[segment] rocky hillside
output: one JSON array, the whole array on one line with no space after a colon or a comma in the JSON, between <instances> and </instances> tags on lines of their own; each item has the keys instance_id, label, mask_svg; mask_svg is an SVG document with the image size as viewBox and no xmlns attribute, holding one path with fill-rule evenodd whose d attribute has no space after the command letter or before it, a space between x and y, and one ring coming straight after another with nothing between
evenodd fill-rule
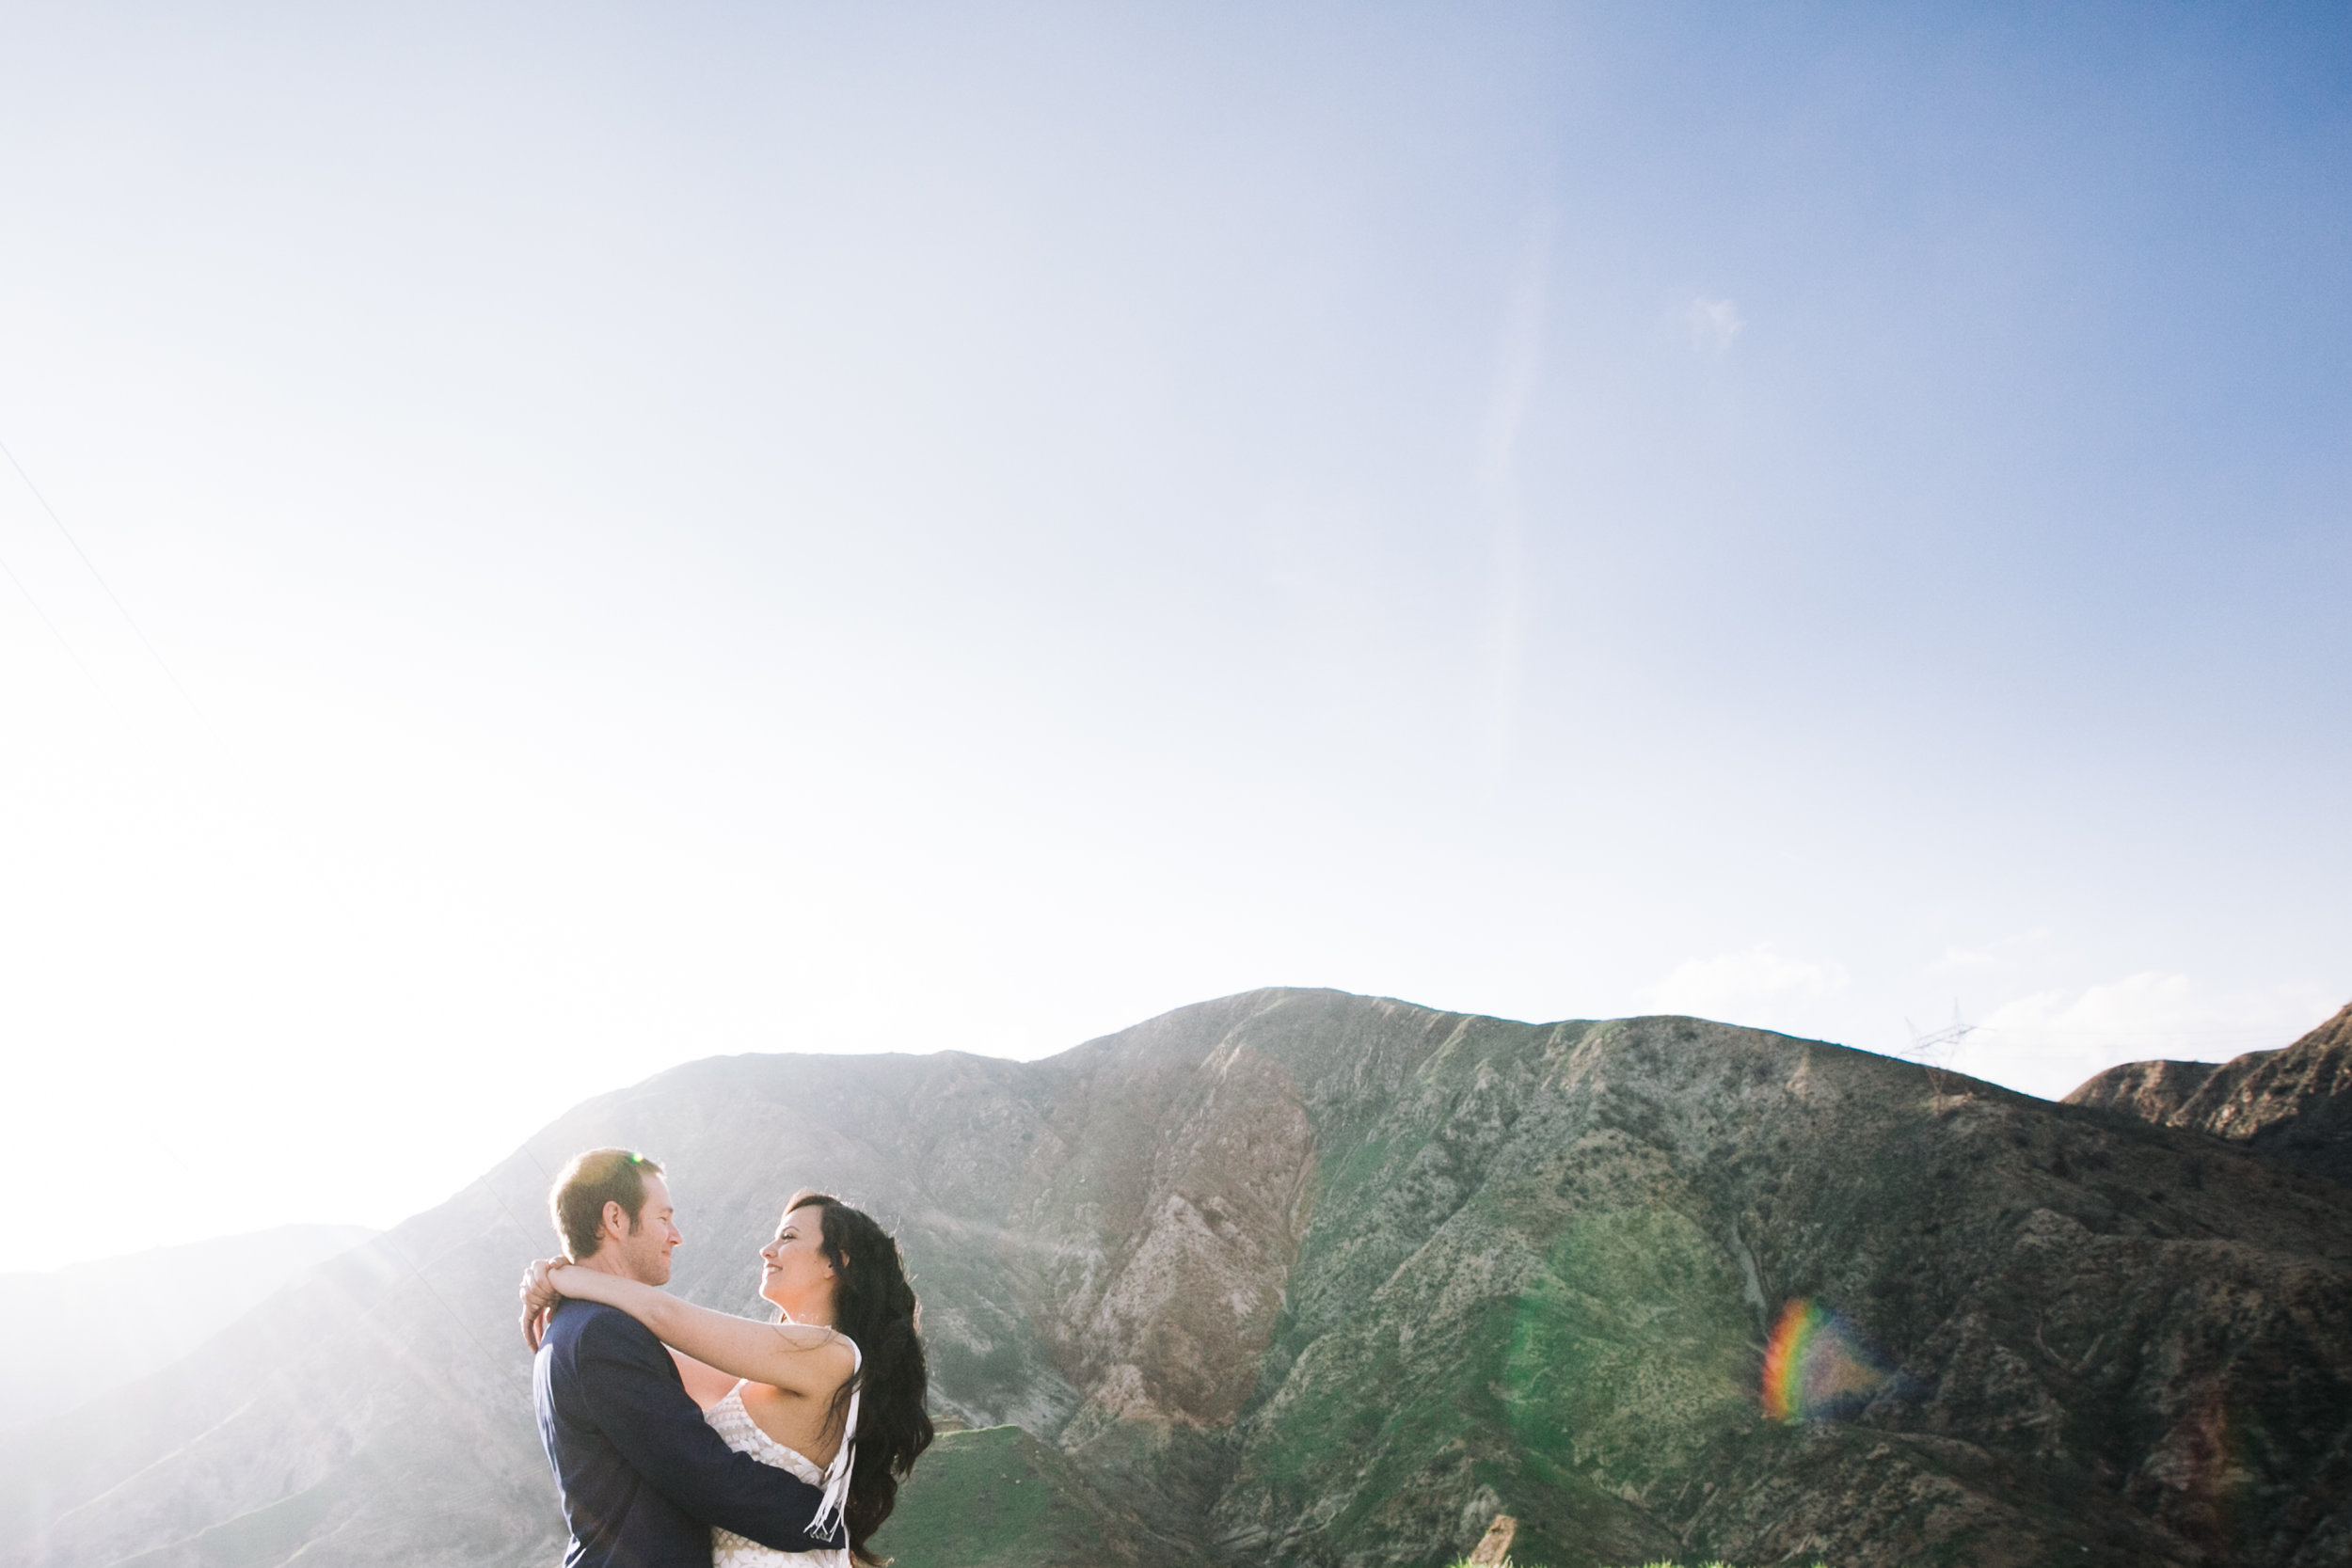
<instances>
[{"instance_id":1,"label":"rocky hillside","mask_svg":"<svg viewBox=\"0 0 2352 1568\"><path fill-rule=\"evenodd\" d=\"M702 1061L578 1109L445 1204L334 1263L126 1396L34 1426L0 1447L0 1563L31 1565L546 1564L560 1545L508 1304L519 1261L547 1247L546 1178L577 1148L626 1142L669 1161L687 1234L677 1287L700 1301L748 1308L754 1250L785 1191L809 1181L853 1195L898 1227L926 1300L940 1409L978 1429L942 1445L878 1544L917 1568L1018 1559L1036 1563L1437 1565L1462 1555L1498 1510L1520 1519L1516 1556L1565 1568L1666 1559L1896 1563L2332 1566L2352 1559L2352 1210L2342 1190L2214 1138L2091 1105L2054 1104L1839 1047L1678 1018L1527 1025L1322 991L1267 990L1193 1006L1035 1064L963 1056L749 1056Z\"/></svg>"},{"instance_id":2,"label":"rocky hillside","mask_svg":"<svg viewBox=\"0 0 2352 1568\"><path fill-rule=\"evenodd\" d=\"M2162 1061L2127 1064L2095 1076L2067 1097L2068 1102L2114 1109L2159 1125L2189 1129L2240 1144L2251 1152L2352 1185L2352 1005L2284 1050L2251 1053L2222 1065Z\"/></svg>"}]
</instances>

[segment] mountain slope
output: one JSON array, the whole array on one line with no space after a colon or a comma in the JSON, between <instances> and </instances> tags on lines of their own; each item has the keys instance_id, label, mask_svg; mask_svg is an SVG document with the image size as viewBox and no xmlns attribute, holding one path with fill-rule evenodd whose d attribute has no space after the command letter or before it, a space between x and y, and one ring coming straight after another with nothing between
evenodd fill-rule
<instances>
[{"instance_id":1,"label":"mountain slope","mask_svg":"<svg viewBox=\"0 0 2352 1568\"><path fill-rule=\"evenodd\" d=\"M2125 1064L2093 1077L2066 1097L2069 1103L2115 1109L2160 1125L2191 1129L2239 1143L2253 1152L2352 1185L2352 1005L2347 1007L2284 1050L2250 1053L2223 1065L2157 1061Z\"/></svg>"},{"instance_id":2,"label":"mountain slope","mask_svg":"<svg viewBox=\"0 0 2352 1568\"><path fill-rule=\"evenodd\" d=\"M177 1361L308 1269L375 1234L362 1227L289 1226L247 1235L79 1264L51 1273L0 1275L0 1427L31 1420L93 1399ZM163 1277L172 1281L168 1308L158 1309L153 1283Z\"/></svg>"},{"instance_id":3,"label":"mountain slope","mask_svg":"<svg viewBox=\"0 0 2352 1568\"><path fill-rule=\"evenodd\" d=\"M2331 1564L2352 1555L2352 1222L2340 1192L2201 1135L1960 1081L1842 1048L1679 1018L1527 1025L1322 991L1269 990L1192 1006L1035 1064L960 1055L713 1058L579 1108L446 1204L335 1263L132 1395L143 1422L63 1416L0 1446L0 1564L176 1564L544 1563L560 1544L509 1307L518 1263L546 1247L546 1175L577 1148L625 1142L669 1162L687 1235L676 1285L695 1300L748 1310L754 1253L784 1192L812 1181L867 1204L898 1228L925 1300L940 1408L977 1427L1017 1424L1061 1457L1006 1434L955 1434L877 1544L945 1563L961 1528L976 1550L1023 1530L1004 1476L1038 1477L1064 1521L1115 1517L1126 1561L1437 1565L1466 1550L1498 1509L1519 1517L1518 1555L1566 1568L1670 1557L1774 1560L1801 1551L1845 1563ZM1035 1563L1089 1562L1040 1527Z\"/></svg>"}]
</instances>

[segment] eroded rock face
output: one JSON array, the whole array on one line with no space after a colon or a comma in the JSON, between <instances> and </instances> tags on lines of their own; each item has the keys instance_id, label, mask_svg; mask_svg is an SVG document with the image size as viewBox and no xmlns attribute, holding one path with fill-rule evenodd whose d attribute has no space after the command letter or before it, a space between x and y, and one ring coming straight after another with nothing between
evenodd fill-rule
<instances>
[{"instance_id":1,"label":"eroded rock face","mask_svg":"<svg viewBox=\"0 0 2352 1568\"><path fill-rule=\"evenodd\" d=\"M1102 1052L1110 1082L1083 1082L1057 1119L1071 1129L1055 1160L1042 1160L1029 1174L1028 1224L1069 1261L1037 1275L1033 1307L1074 1384L1087 1392L1089 1416L1222 1428L1241 1414L1282 1304L1284 1284L1305 1224L1313 1137L1294 1080L1248 1046L1229 1038L1182 1073L1125 1082L1116 1052Z\"/></svg>"},{"instance_id":2,"label":"eroded rock face","mask_svg":"<svg viewBox=\"0 0 2352 1568\"><path fill-rule=\"evenodd\" d=\"M2066 1097L2067 1103L2116 1110L2159 1125L2170 1125L2183 1108L2217 1071L2217 1063L2153 1060L2121 1065L2094 1076Z\"/></svg>"},{"instance_id":3,"label":"eroded rock face","mask_svg":"<svg viewBox=\"0 0 2352 1568\"><path fill-rule=\"evenodd\" d=\"M2067 1102L2117 1110L2162 1126L2185 1128L2233 1141L2274 1160L2352 1185L2352 1005L2284 1050L2247 1053L2224 1065L2159 1061L2124 1064L2094 1077L2067 1096Z\"/></svg>"},{"instance_id":4,"label":"eroded rock face","mask_svg":"<svg viewBox=\"0 0 2352 1568\"><path fill-rule=\"evenodd\" d=\"M1568 1568L1657 1560L1823 1558L1862 1568L1936 1561L2312 1568L2352 1560L2352 1212L2339 1188L2247 1152L2296 1124L2272 1116L2235 1144L2099 1104L2052 1104L1841 1048L1678 1018L1526 1025L1321 991L1263 991L1187 1008L1037 1064L929 1057L739 1057L699 1063L580 1108L440 1210L415 1219L141 1391L156 1420L132 1429L96 1409L35 1427L0 1456L0 1563L95 1568L150 1550L149 1563L542 1563L555 1544L553 1504L526 1410L525 1361L507 1317L516 1268L537 1250L545 1173L579 1147L623 1142L666 1159L686 1221L677 1288L714 1306L752 1308L752 1256L783 1194L806 1181L842 1193L898 1228L924 1295L939 1408L977 1426L1009 1420L1057 1445L1056 1508L1121 1519L1121 1561L1423 1568L1464 1554L1499 1512L1518 1518L1517 1556ZM2319 1105L2332 1045L2265 1078ZM2190 1108L2210 1086L2155 1073L2130 1093ZM906 1507L929 1508L919 1468Z\"/></svg>"},{"instance_id":5,"label":"eroded rock face","mask_svg":"<svg viewBox=\"0 0 2352 1568\"><path fill-rule=\"evenodd\" d=\"M1061 1443L1158 1527L1182 1537L1213 1504L1230 1471L1230 1431L1250 1395L1283 1303L1285 1282L1307 1219L1313 1137L1294 1080L1257 1052L1229 1036L1203 1053L1197 1026L1162 1032L1152 1026L1075 1051L1057 1063L1055 1129L1029 1171L1018 1249L1036 1263L1020 1274L1027 1310L1083 1403Z\"/></svg>"}]
</instances>

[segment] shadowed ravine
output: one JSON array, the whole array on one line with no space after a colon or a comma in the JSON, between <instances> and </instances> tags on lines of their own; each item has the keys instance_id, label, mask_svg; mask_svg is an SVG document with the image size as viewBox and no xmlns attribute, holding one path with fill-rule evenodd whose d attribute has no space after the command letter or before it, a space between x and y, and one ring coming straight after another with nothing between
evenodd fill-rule
<instances>
[{"instance_id":1,"label":"shadowed ravine","mask_svg":"<svg viewBox=\"0 0 2352 1568\"><path fill-rule=\"evenodd\" d=\"M1670 1559L1858 1564L2236 1564L2315 1568L2352 1560L2352 1206L2343 1186L2201 1128L2157 1126L2133 1105L2051 1103L1835 1046L1676 1017L1531 1026L1323 991L1264 990L1186 1008L1036 1064L962 1055L712 1058L580 1106L457 1196L278 1295L197 1354L114 1400L0 1435L0 1562L61 1568L552 1562L562 1544L509 1307L518 1263L547 1247L547 1174L580 1147L623 1142L668 1161L686 1223L676 1286L696 1300L748 1310L751 1256L783 1192L807 1181L843 1192L898 1227L925 1300L939 1410L974 1429L944 1437L877 1544L909 1568L1096 1563L1446 1564L1468 1549L1498 1510L1518 1517L1518 1556L1565 1568Z\"/></svg>"}]
</instances>

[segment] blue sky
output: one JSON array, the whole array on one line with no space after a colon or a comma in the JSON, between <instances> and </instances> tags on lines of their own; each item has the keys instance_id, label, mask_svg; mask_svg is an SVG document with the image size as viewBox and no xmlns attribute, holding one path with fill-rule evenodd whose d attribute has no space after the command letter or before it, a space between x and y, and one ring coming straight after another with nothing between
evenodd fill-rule
<instances>
[{"instance_id":1,"label":"blue sky","mask_svg":"<svg viewBox=\"0 0 2352 1568\"><path fill-rule=\"evenodd\" d=\"M2352 995L2344 872L2352 576L2352 24L2340 8L771 7L23 8L0 82L0 435L103 577L103 589L14 473L1 482L0 752L0 982L22 1081L0 1129L52 1174L56 1261L289 1219L387 1222L441 1196L573 1101L696 1055L748 1050L1054 1050L1183 1003L1262 984L1323 984L1531 1019L1683 1009L1886 1051L1963 1011L1958 1067L2046 1095L2115 1060L2280 1045ZM157 1222L151 1192L198 1149L224 1146L277 1173L219 1212Z\"/></svg>"}]
</instances>

